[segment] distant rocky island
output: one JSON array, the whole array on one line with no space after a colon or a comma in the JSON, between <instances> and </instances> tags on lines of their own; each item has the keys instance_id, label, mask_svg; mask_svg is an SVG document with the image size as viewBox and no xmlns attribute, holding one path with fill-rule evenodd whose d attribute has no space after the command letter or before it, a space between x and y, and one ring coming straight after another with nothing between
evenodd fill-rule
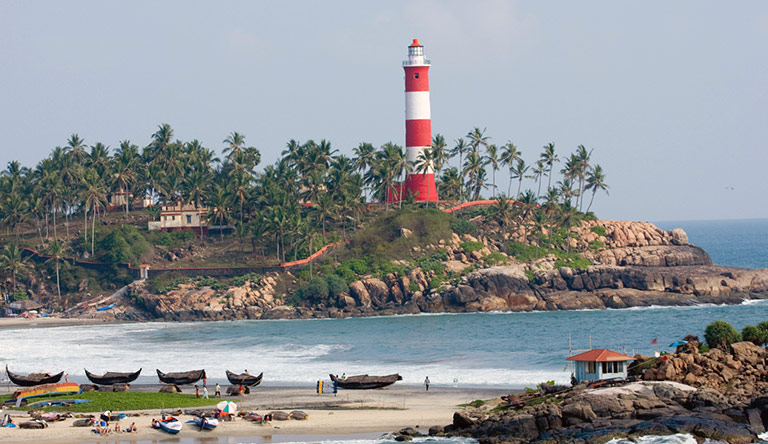
<instances>
[{"instance_id":1,"label":"distant rocky island","mask_svg":"<svg viewBox=\"0 0 768 444\"><path fill-rule=\"evenodd\" d=\"M290 272L276 272L245 278L235 286L222 287L204 279L184 279L167 292L158 295L148 282L133 282L116 302L115 308L106 312L95 312L96 306L86 306L70 310L66 315L74 317L100 317L117 320L173 320L177 321L245 319L332 318L426 313L594 309L703 304L736 304L746 300L768 298L768 270L749 270L714 265L706 251L689 243L686 233L681 229L665 231L647 222L608 221L590 220L574 228L574 237L583 243L601 246L581 253L587 264L563 266L556 254L544 254L538 259L521 262L506 253L505 243L485 236L451 233L449 240L414 248L428 252L440 251L443 257L412 269L402 275L396 272L356 279L322 300L312 303L306 300L292 303L284 282L294 277ZM434 284L441 270L454 276L452 280ZM409 229L400 228L397 235L404 237L414 236ZM493 265L496 260L507 265Z\"/></svg>"}]
</instances>

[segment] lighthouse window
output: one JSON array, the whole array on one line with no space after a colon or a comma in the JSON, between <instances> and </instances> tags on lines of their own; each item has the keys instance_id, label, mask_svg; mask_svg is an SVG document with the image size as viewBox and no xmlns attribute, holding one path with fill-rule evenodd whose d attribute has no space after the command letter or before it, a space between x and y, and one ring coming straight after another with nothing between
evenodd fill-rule
<instances>
[{"instance_id":1,"label":"lighthouse window","mask_svg":"<svg viewBox=\"0 0 768 444\"><path fill-rule=\"evenodd\" d=\"M419 78L419 73L417 72L415 73L414 74L414 78L417 79Z\"/></svg>"}]
</instances>

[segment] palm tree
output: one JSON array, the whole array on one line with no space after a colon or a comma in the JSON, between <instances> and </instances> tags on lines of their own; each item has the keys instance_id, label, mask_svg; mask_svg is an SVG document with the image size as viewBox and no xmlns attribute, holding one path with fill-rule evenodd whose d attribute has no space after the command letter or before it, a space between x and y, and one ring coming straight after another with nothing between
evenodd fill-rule
<instances>
[{"instance_id":1,"label":"palm tree","mask_svg":"<svg viewBox=\"0 0 768 444\"><path fill-rule=\"evenodd\" d=\"M53 240L46 250L46 254L50 257L45 262L55 261L56 273L57 293L60 300L61 300L60 278L59 273L59 262L64 259L65 259L67 251L63 244L58 240Z\"/></svg>"},{"instance_id":2,"label":"palm tree","mask_svg":"<svg viewBox=\"0 0 768 444\"><path fill-rule=\"evenodd\" d=\"M520 153L515 145L511 142L507 142L504 146L499 159L502 165L508 167L510 172L510 179L507 196L511 195L512 173L513 168L518 159L520 159ZM519 195L519 189L517 194Z\"/></svg>"},{"instance_id":3,"label":"palm tree","mask_svg":"<svg viewBox=\"0 0 768 444\"><path fill-rule=\"evenodd\" d=\"M375 154L376 150L373 144L363 142L358 145L358 147L353 148L353 152L356 158L355 166L357 170L363 173L371 167L375 159Z\"/></svg>"},{"instance_id":4,"label":"palm tree","mask_svg":"<svg viewBox=\"0 0 768 444\"><path fill-rule=\"evenodd\" d=\"M554 227L554 223L557 218L557 211L559 208L559 191L553 188L549 188L543 204L543 208L546 212L546 215L549 223L548 238L548 251L550 251L552 246L552 235Z\"/></svg>"},{"instance_id":5,"label":"palm tree","mask_svg":"<svg viewBox=\"0 0 768 444\"><path fill-rule=\"evenodd\" d=\"M83 164L87 153L85 150L85 141L78 136L78 134L72 134L70 138L67 140L67 144L66 151L71 154L78 164Z\"/></svg>"},{"instance_id":6,"label":"palm tree","mask_svg":"<svg viewBox=\"0 0 768 444\"><path fill-rule=\"evenodd\" d=\"M457 201L460 199L462 192L462 176L460 176L457 168L452 167L445 170L442 175L438 184L439 190L439 194L446 200L453 200Z\"/></svg>"},{"instance_id":7,"label":"palm tree","mask_svg":"<svg viewBox=\"0 0 768 444\"><path fill-rule=\"evenodd\" d=\"M480 192L484 185L480 183L481 174L485 173L484 169L486 164L485 160L477 151L471 151L467 156L464 165L463 174L469 177L468 189L474 191L473 200L478 200Z\"/></svg>"},{"instance_id":8,"label":"palm tree","mask_svg":"<svg viewBox=\"0 0 768 444\"><path fill-rule=\"evenodd\" d=\"M497 146L495 144L491 144L487 146L486 165L491 165L492 169L492 185L493 189L492 196L495 200L496 194L496 185L495 178L496 172L499 168L499 158Z\"/></svg>"},{"instance_id":9,"label":"palm tree","mask_svg":"<svg viewBox=\"0 0 768 444\"><path fill-rule=\"evenodd\" d=\"M470 146L473 151L477 151L481 145L482 146L488 149L488 140L490 137L484 135L486 129L480 130L477 126L465 136L469 141Z\"/></svg>"},{"instance_id":10,"label":"palm tree","mask_svg":"<svg viewBox=\"0 0 768 444\"><path fill-rule=\"evenodd\" d=\"M577 171L579 198L578 203L579 211L581 211L583 204L583 197L585 189L585 184L586 176L592 168L590 162L592 150L587 150L583 145L579 145L576 152L576 156L578 160L578 167Z\"/></svg>"},{"instance_id":11,"label":"palm tree","mask_svg":"<svg viewBox=\"0 0 768 444\"><path fill-rule=\"evenodd\" d=\"M523 179L526 173L529 169L529 166L526 165L524 159L518 158L515 166L510 166L510 179L518 179L518 188L516 196L520 196L521 188Z\"/></svg>"},{"instance_id":12,"label":"palm tree","mask_svg":"<svg viewBox=\"0 0 768 444\"><path fill-rule=\"evenodd\" d=\"M448 158L447 145L444 136L438 133L433 138L431 147L433 152L434 162L434 169L439 176L444 166L447 162Z\"/></svg>"},{"instance_id":13,"label":"palm tree","mask_svg":"<svg viewBox=\"0 0 768 444\"><path fill-rule=\"evenodd\" d=\"M586 185L585 190L592 190L592 195L586 212L589 212L594 199L595 195L597 191L605 191L607 195L609 187L605 182L605 175L600 165L596 165L588 172L586 179Z\"/></svg>"},{"instance_id":14,"label":"palm tree","mask_svg":"<svg viewBox=\"0 0 768 444\"><path fill-rule=\"evenodd\" d=\"M459 155L459 168L463 168L463 157L464 153L468 151L469 148L466 144L463 138L457 139L454 147L451 151L451 156ZM464 180L463 175L460 175L461 181L461 187L462 189L460 194L462 202L464 198L464 190L463 192L464 184Z\"/></svg>"},{"instance_id":15,"label":"palm tree","mask_svg":"<svg viewBox=\"0 0 768 444\"><path fill-rule=\"evenodd\" d=\"M91 255L94 256L95 232L95 221L97 208L105 205L106 199L106 190L102 180L98 175L95 169L89 168L84 175L82 180L83 188L81 196L84 203L85 209L84 213L85 221L86 241L87 239L87 219L88 207L90 207L93 213L91 216L92 220L91 237Z\"/></svg>"},{"instance_id":16,"label":"palm tree","mask_svg":"<svg viewBox=\"0 0 768 444\"><path fill-rule=\"evenodd\" d=\"M124 196L124 210L126 216L130 206L130 192L137 180L137 168L139 159L138 154L138 147L132 144L127 140L120 142L120 146L112 159L112 176L113 192L116 192Z\"/></svg>"},{"instance_id":17,"label":"palm tree","mask_svg":"<svg viewBox=\"0 0 768 444\"><path fill-rule=\"evenodd\" d=\"M537 160L535 165L532 171L532 175L528 178L533 178L535 183L537 184L537 190L536 197L537 201L541 194L541 190L542 178L546 170L545 169L544 164L541 160Z\"/></svg>"},{"instance_id":18,"label":"palm tree","mask_svg":"<svg viewBox=\"0 0 768 444\"><path fill-rule=\"evenodd\" d=\"M19 273L22 273L31 268L23 258L17 244L6 244L0 253L0 268L11 274L12 280L13 290L15 293L17 286L17 280L16 278Z\"/></svg>"},{"instance_id":19,"label":"palm tree","mask_svg":"<svg viewBox=\"0 0 768 444\"><path fill-rule=\"evenodd\" d=\"M433 149L429 148L425 148L420 151L415 162L411 166L415 174L422 174L422 177L433 172L433 167L435 160L435 153ZM428 209L430 198L429 191L430 187L427 187L426 206Z\"/></svg>"},{"instance_id":20,"label":"palm tree","mask_svg":"<svg viewBox=\"0 0 768 444\"><path fill-rule=\"evenodd\" d=\"M226 187L219 183L215 183L212 191L208 196L206 201L209 212L208 217L209 221L219 225L220 239L223 242L223 231L221 228L230 218L229 212L232 204L231 194L227 192Z\"/></svg>"},{"instance_id":21,"label":"palm tree","mask_svg":"<svg viewBox=\"0 0 768 444\"><path fill-rule=\"evenodd\" d=\"M554 163L558 162L559 160L558 156L555 153L555 147L554 143L550 143L544 146L544 152L541 153L540 158L543 164L547 165L549 167L548 184L548 190L551 186L551 182L553 170Z\"/></svg>"}]
</instances>

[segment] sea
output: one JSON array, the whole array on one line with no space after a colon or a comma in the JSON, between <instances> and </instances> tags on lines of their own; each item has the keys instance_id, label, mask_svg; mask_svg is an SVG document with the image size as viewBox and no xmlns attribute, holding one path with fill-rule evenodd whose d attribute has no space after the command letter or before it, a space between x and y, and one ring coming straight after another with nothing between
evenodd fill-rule
<instances>
[{"instance_id":1,"label":"sea","mask_svg":"<svg viewBox=\"0 0 768 444\"><path fill-rule=\"evenodd\" d=\"M83 369L95 372L144 370L138 382L156 383L155 369L171 372L205 368L210 382L225 381L225 370L257 374L264 371L264 385L313 387L317 380L328 380L328 374L402 374L402 384L421 384L428 375L434 387L464 386L519 389L547 381L568 383L571 371L565 360L570 353L591 348L609 348L629 354L674 350L668 345L691 333L703 338L705 326L716 320L725 320L738 329L768 320L768 301L745 301L738 305L699 305L693 306L513 313L429 314L363 318L310 320L274 320L185 323L161 322L0 330L0 363L19 373L65 370L74 382L86 382ZM746 268L768 268L768 219L755 220L655 222L662 229L682 228L688 233L690 243L704 248L718 265ZM384 441L378 439L342 440L345 444L375 444ZM651 442L682 443L691 441L685 436Z\"/></svg>"}]
</instances>

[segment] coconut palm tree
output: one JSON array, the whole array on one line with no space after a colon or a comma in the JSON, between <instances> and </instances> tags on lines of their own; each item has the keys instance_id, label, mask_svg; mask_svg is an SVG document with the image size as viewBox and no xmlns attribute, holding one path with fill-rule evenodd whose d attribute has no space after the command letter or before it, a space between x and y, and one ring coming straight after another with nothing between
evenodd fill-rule
<instances>
[{"instance_id":1,"label":"coconut palm tree","mask_svg":"<svg viewBox=\"0 0 768 444\"><path fill-rule=\"evenodd\" d=\"M502 166L507 166L509 169L510 175L510 179L507 196L511 196L512 176L512 171L518 159L520 159L520 153L515 145L511 142L507 142L502 148L501 154L499 160ZM519 189L517 194L519 195Z\"/></svg>"},{"instance_id":2,"label":"coconut palm tree","mask_svg":"<svg viewBox=\"0 0 768 444\"><path fill-rule=\"evenodd\" d=\"M86 233L86 242L87 240L87 216L89 206L93 214L91 216L92 220L91 225L91 255L94 256L95 232L95 221L97 208L106 205L106 188L101 178L94 168L88 168L85 173L82 180L82 186L81 197L84 203L84 229Z\"/></svg>"},{"instance_id":3,"label":"coconut palm tree","mask_svg":"<svg viewBox=\"0 0 768 444\"><path fill-rule=\"evenodd\" d=\"M492 198L496 198L496 172L499 168L499 160L498 149L495 144L489 144L486 149L487 154L486 157L486 165L490 165L492 168Z\"/></svg>"},{"instance_id":4,"label":"coconut palm tree","mask_svg":"<svg viewBox=\"0 0 768 444\"><path fill-rule=\"evenodd\" d=\"M600 165L596 165L587 173L585 190L592 190L592 195L586 212L589 212L593 202L595 195L597 191L604 191L607 195L609 187L607 183L605 183L605 175Z\"/></svg>"},{"instance_id":5,"label":"coconut palm tree","mask_svg":"<svg viewBox=\"0 0 768 444\"><path fill-rule=\"evenodd\" d=\"M530 167L526 165L524 159L518 157L514 166L510 166L510 181L513 179L518 179L518 187L516 195L516 200L520 195L523 178Z\"/></svg>"},{"instance_id":6,"label":"coconut palm tree","mask_svg":"<svg viewBox=\"0 0 768 444\"><path fill-rule=\"evenodd\" d=\"M59 298L61 301L60 275L59 270L59 264L61 260L65 259L67 252L65 247L62 242L58 240L54 240L50 244L46 250L46 254L50 257L45 262L55 261L56 276L57 292Z\"/></svg>"},{"instance_id":7,"label":"coconut palm tree","mask_svg":"<svg viewBox=\"0 0 768 444\"><path fill-rule=\"evenodd\" d=\"M439 194L446 200L453 200L457 201L461 198L462 190L462 178L459 174L458 169L454 167L450 167L444 171L438 183Z\"/></svg>"},{"instance_id":8,"label":"coconut palm tree","mask_svg":"<svg viewBox=\"0 0 768 444\"><path fill-rule=\"evenodd\" d=\"M112 159L111 174L112 192L122 194L125 198L123 202L124 206L124 214L128 215L130 204L130 193L137 181L137 168L139 164L138 146L131 144L129 140L123 140Z\"/></svg>"},{"instance_id":9,"label":"coconut palm tree","mask_svg":"<svg viewBox=\"0 0 768 444\"><path fill-rule=\"evenodd\" d=\"M0 268L11 275L13 292L15 292L17 287L17 275L25 272L31 268L31 267L22 256L21 252L18 247L18 244L6 244L0 252Z\"/></svg>"},{"instance_id":10,"label":"coconut palm tree","mask_svg":"<svg viewBox=\"0 0 768 444\"><path fill-rule=\"evenodd\" d=\"M586 182L585 182L587 173L588 174L592 167L590 163L592 150L587 150L583 145L579 145L576 152L576 156L578 160L578 165L577 172L579 196L578 205L579 211L581 211L583 204L583 197L585 190Z\"/></svg>"},{"instance_id":11,"label":"coconut palm tree","mask_svg":"<svg viewBox=\"0 0 768 444\"><path fill-rule=\"evenodd\" d=\"M85 148L85 143L84 139L81 139L78 134L72 134L70 138L67 141L66 152L72 155L72 156L78 164L83 164L87 155Z\"/></svg>"},{"instance_id":12,"label":"coconut palm tree","mask_svg":"<svg viewBox=\"0 0 768 444\"><path fill-rule=\"evenodd\" d=\"M434 171L435 151L430 148L425 148L420 151L415 162L411 165L412 171L416 174L421 174L423 178L428 174ZM426 206L428 209L431 196L429 194L429 187L427 187Z\"/></svg>"},{"instance_id":13,"label":"coconut palm tree","mask_svg":"<svg viewBox=\"0 0 768 444\"><path fill-rule=\"evenodd\" d=\"M433 138L431 147L433 152L434 162L434 169L439 176L444 166L447 162L449 154L447 150L447 145L444 136L438 133Z\"/></svg>"},{"instance_id":14,"label":"coconut palm tree","mask_svg":"<svg viewBox=\"0 0 768 444\"><path fill-rule=\"evenodd\" d=\"M554 163L558 162L559 159L555 152L555 147L554 143L550 143L544 146L544 152L541 153L540 158L543 164L547 165L549 167L548 182L548 189L551 188L551 183Z\"/></svg>"},{"instance_id":15,"label":"coconut palm tree","mask_svg":"<svg viewBox=\"0 0 768 444\"><path fill-rule=\"evenodd\" d=\"M459 164L458 168L463 170L464 164L463 159L463 155L469 150L469 146L464 142L466 141L462 138L457 139L453 148L451 151L452 158L458 154L459 158ZM463 192L464 184L464 179L463 174L460 175L461 181L461 186L462 190L460 194L460 198L463 202L464 196L464 190Z\"/></svg>"},{"instance_id":16,"label":"coconut palm tree","mask_svg":"<svg viewBox=\"0 0 768 444\"><path fill-rule=\"evenodd\" d=\"M527 178L532 178L537 185L536 199L538 200L541 193L541 188L542 180L541 180L543 176L546 171L544 164L541 160L537 160L533 169L532 170L532 174Z\"/></svg>"},{"instance_id":17,"label":"coconut palm tree","mask_svg":"<svg viewBox=\"0 0 768 444\"><path fill-rule=\"evenodd\" d=\"M481 130L477 127L475 127L465 136L469 141L469 145L473 151L477 151L481 145L482 146L488 149L488 141L490 137L484 135L486 129Z\"/></svg>"}]
</instances>

